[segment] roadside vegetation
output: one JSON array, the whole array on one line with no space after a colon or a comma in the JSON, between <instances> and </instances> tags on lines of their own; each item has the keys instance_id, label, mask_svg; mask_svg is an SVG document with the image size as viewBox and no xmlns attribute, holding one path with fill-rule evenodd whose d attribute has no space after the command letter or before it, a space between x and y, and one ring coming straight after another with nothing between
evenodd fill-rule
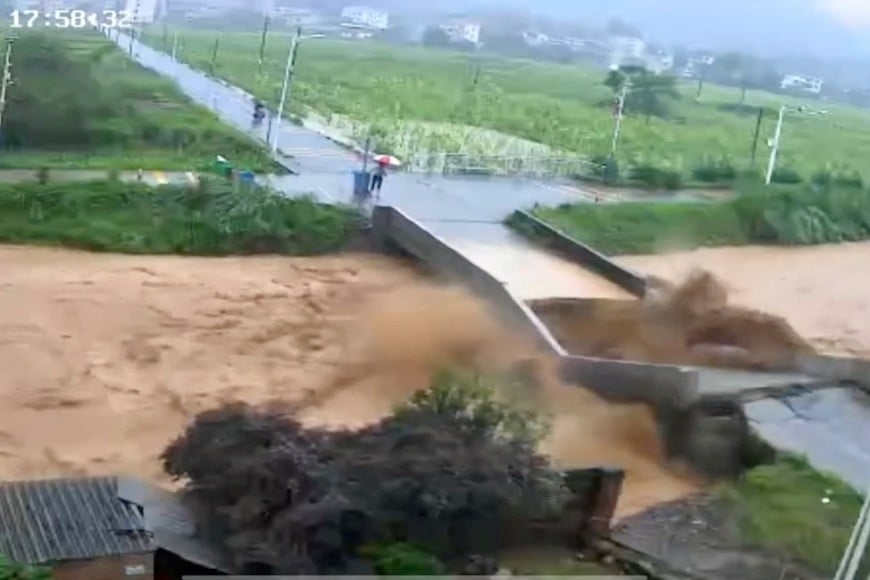
<instances>
[{"instance_id":1,"label":"roadside vegetation","mask_svg":"<svg viewBox=\"0 0 870 580\"><path fill-rule=\"evenodd\" d=\"M624 81L592 67L543 63L493 56L366 42L347 42L323 39L310 41L301 46L291 108L298 114L316 112L329 123L344 127L359 138L372 131L381 150L406 157L414 152L431 151L500 155L579 154L601 163L608 155L612 137L614 96ZM780 103L805 104L792 98L758 91L729 89L707 84L699 100L695 84L629 71L634 89L629 97L612 180L639 182L653 188L675 189L688 184L729 184L744 173L757 174L763 170ZM822 118L797 115L787 116L776 182L808 181L818 173L833 179L857 177L870 148L865 136L870 129L870 113L859 109L825 104L830 114ZM215 58L216 31L180 30L178 55L184 62L225 79L274 104L278 100L289 38L274 31L268 35L262 75L257 69L260 33L221 33ZM154 29L144 39L159 49L170 51L174 32ZM754 161L752 154L758 110L764 110ZM584 177L600 177L592 167Z\"/></svg>"},{"instance_id":2,"label":"roadside vegetation","mask_svg":"<svg viewBox=\"0 0 870 580\"><path fill-rule=\"evenodd\" d=\"M860 494L836 477L816 471L802 458L785 455L772 464L754 468L739 482L721 489L720 496L727 509L736 519L744 538L754 545L780 554L790 560L807 564L828 576L833 575L844 553L863 502ZM870 570L866 567L857 577L865 577Z\"/></svg>"},{"instance_id":3,"label":"roadside vegetation","mask_svg":"<svg viewBox=\"0 0 870 580\"><path fill-rule=\"evenodd\" d=\"M169 186L150 187L139 183L123 183L118 181L79 182L54 184L37 182L0 185L0 242L63 246L98 251L138 254L170 254L215 255L263 253L303 255L324 253L340 249L354 233L357 225L356 214L349 208L322 205L310 198L289 198L262 188L235 188L223 182L204 180L197 187Z\"/></svg>"},{"instance_id":4,"label":"roadside vegetation","mask_svg":"<svg viewBox=\"0 0 870 580\"><path fill-rule=\"evenodd\" d=\"M537 207L531 210L532 214L572 237L610 255L649 254L668 248L686 248L757 244L784 245L804 245L864 240L870 238L870 190L852 185L814 185L767 187L757 184L747 183L740 186L739 196L724 202L630 202L614 204L572 204L555 207ZM536 235L509 219L509 223L531 237Z\"/></svg>"},{"instance_id":5,"label":"roadside vegetation","mask_svg":"<svg viewBox=\"0 0 870 580\"><path fill-rule=\"evenodd\" d=\"M258 171L268 170L272 165L268 154L246 136L224 125L211 113L187 100L175 85L133 62L110 41L92 31L58 32L45 33L27 31L16 38L12 55L13 84L9 88L4 118L0 168L59 168L192 170L204 166L219 154L233 161L236 165Z\"/></svg>"}]
</instances>

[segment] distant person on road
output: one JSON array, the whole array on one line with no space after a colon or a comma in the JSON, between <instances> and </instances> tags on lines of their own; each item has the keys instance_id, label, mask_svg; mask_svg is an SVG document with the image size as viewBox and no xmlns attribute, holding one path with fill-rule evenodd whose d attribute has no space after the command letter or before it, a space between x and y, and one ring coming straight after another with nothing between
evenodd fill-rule
<instances>
[{"instance_id":1,"label":"distant person on road","mask_svg":"<svg viewBox=\"0 0 870 580\"><path fill-rule=\"evenodd\" d=\"M263 120L265 116L265 108L264 104L260 101L256 100L254 105L254 109L253 116L254 125L259 125Z\"/></svg>"},{"instance_id":2,"label":"distant person on road","mask_svg":"<svg viewBox=\"0 0 870 580\"><path fill-rule=\"evenodd\" d=\"M384 178L386 174L386 162L378 162L372 171L371 176L370 192L374 193L376 198L380 198L380 193Z\"/></svg>"}]
</instances>

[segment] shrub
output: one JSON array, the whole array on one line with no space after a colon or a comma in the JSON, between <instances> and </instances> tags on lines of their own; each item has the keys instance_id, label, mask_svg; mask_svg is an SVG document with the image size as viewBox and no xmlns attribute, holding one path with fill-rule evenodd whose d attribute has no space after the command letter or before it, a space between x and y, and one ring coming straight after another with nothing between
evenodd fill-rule
<instances>
[{"instance_id":1,"label":"shrub","mask_svg":"<svg viewBox=\"0 0 870 580\"><path fill-rule=\"evenodd\" d=\"M13 563L4 557L0 556L0 580L51 580L52 574L49 568L35 567Z\"/></svg>"},{"instance_id":2,"label":"shrub","mask_svg":"<svg viewBox=\"0 0 870 580\"><path fill-rule=\"evenodd\" d=\"M420 576L441 575L445 574L444 566L437 558L419 547L404 543L396 543L377 548L371 552L371 558L374 562L377 574L387 576Z\"/></svg>"},{"instance_id":3,"label":"shrub","mask_svg":"<svg viewBox=\"0 0 870 580\"><path fill-rule=\"evenodd\" d=\"M742 193L730 201L718 203L701 202L691 203L636 202L619 204L569 204L554 208L534 208L533 213L539 218L556 226L570 235L604 252L616 254L652 252L673 241L684 247L731 245L754 243L783 244L808 244L829 243L870 238L870 191L852 188L836 188L766 186L750 180L740 181ZM534 232L519 228L519 233L534 238Z\"/></svg>"},{"instance_id":4,"label":"shrub","mask_svg":"<svg viewBox=\"0 0 870 580\"><path fill-rule=\"evenodd\" d=\"M804 180L797 171L788 167L784 167L775 169L771 177L771 182L781 184L796 184L800 183Z\"/></svg>"},{"instance_id":5,"label":"shrub","mask_svg":"<svg viewBox=\"0 0 870 580\"><path fill-rule=\"evenodd\" d=\"M682 176L680 172L668 169L664 169L653 166L646 165L633 168L630 175L633 179L654 189L676 190L683 186Z\"/></svg>"},{"instance_id":6,"label":"shrub","mask_svg":"<svg viewBox=\"0 0 870 580\"><path fill-rule=\"evenodd\" d=\"M261 187L237 196L227 184L205 180L195 187L177 186L150 187L141 183L99 182L77 182L57 184L30 183L0 186L0 241L25 242L35 240L96 250L132 253L175 253L209 255L257 253L312 254L333 251L341 247L358 226L358 215L347 207L321 205L311 198L289 198Z\"/></svg>"},{"instance_id":7,"label":"shrub","mask_svg":"<svg viewBox=\"0 0 870 580\"><path fill-rule=\"evenodd\" d=\"M736 169L730 162L723 161L704 164L693 169L692 174L694 178L700 181L708 183L727 182L731 182L737 178L738 173Z\"/></svg>"},{"instance_id":8,"label":"shrub","mask_svg":"<svg viewBox=\"0 0 870 580\"><path fill-rule=\"evenodd\" d=\"M337 573L363 569L359 556L366 557L365 546L388 546L377 553L375 566L419 571L437 568L434 558L455 566L471 554L493 553L501 547L506 528L527 516L557 514L566 497L561 473L554 471L530 443L540 432L515 424L520 415L495 402L484 381L472 374L442 373L426 395L419 395L385 420L358 430L330 432L304 428L293 416L239 405L202 413L162 455L167 474L190 481L185 488L218 538L233 552L239 565L253 556L270 564L276 573Z\"/></svg>"}]
</instances>

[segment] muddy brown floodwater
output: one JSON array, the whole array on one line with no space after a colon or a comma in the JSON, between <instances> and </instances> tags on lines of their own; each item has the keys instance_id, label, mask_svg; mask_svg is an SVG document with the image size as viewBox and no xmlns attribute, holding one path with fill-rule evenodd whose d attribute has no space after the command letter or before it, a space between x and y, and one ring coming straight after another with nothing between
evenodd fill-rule
<instances>
[{"instance_id":1,"label":"muddy brown floodwater","mask_svg":"<svg viewBox=\"0 0 870 580\"><path fill-rule=\"evenodd\" d=\"M3 479L123 473L166 483L156 457L197 412L238 399L255 404L278 400L303 404L306 421L334 425L356 425L379 418L416 388L425 387L430 371L450 360L493 369L536 354L492 319L484 305L459 290L435 287L411 266L380 256L360 254L313 258L259 257L233 258L197 258L107 255L51 249L0 246L0 269L5 273L0 288L0 397L0 475ZM608 464L625 466L628 477L619 513L632 514L656 503L678 498L697 489L696 483L664 469L653 420L646 408L609 405L585 391L557 383L542 360L544 386L535 402L554 417L554 431L545 446L556 462L568 466Z\"/></svg>"},{"instance_id":2,"label":"muddy brown floodwater","mask_svg":"<svg viewBox=\"0 0 870 580\"><path fill-rule=\"evenodd\" d=\"M660 255L619 257L619 263L643 273L656 275L674 281L682 279L694 268L703 268L725 282L730 302L785 318L798 333L820 352L870 358L870 242L801 247L760 247L708 248Z\"/></svg>"}]
</instances>

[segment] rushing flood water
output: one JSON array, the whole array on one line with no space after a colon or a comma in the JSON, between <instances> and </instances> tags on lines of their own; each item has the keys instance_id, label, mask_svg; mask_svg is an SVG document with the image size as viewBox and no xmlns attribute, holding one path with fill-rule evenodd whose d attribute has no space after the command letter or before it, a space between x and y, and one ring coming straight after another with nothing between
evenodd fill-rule
<instances>
[{"instance_id":1,"label":"rushing flood water","mask_svg":"<svg viewBox=\"0 0 870 580\"><path fill-rule=\"evenodd\" d=\"M618 263L646 274L652 274L671 280L679 280L694 268L702 268L711 272L726 283L729 297L733 303L784 317L808 341L821 352L870 358L870 242L802 247L741 247L707 248L661 255L619 257Z\"/></svg>"}]
</instances>

